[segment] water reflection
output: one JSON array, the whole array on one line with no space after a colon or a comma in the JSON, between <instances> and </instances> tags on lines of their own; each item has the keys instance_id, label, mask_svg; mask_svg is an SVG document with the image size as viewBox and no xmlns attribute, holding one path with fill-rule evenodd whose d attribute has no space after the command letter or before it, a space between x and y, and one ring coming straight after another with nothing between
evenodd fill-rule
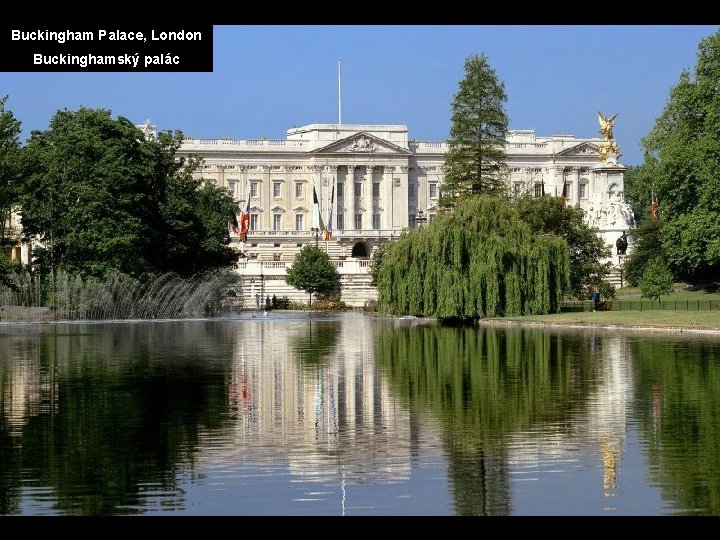
<instances>
[{"instance_id":1,"label":"water reflection","mask_svg":"<svg viewBox=\"0 0 720 540\"><path fill-rule=\"evenodd\" d=\"M353 314L326 316L273 312L265 318L249 312L236 319L217 320L0 325L0 514L119 514L310 515L525 515L718 513L720 464L718 339L568 330L427 327Z\"/></svg>"}]
</instances>

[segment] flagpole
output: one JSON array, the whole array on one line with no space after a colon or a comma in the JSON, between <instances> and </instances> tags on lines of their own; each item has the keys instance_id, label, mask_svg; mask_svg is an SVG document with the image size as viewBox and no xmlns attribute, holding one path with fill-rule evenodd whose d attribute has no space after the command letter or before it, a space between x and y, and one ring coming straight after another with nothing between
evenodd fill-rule
<instances>
[{"instance_id":1,"label":"flagpole","mask_svg":"<svg viewBox=\"0 0 720 540\"><path fill-rule=\"evenodd\" d=\"M340 125L342 124L341 107L341 59L338 59L338 124Z\"/></svg>"}]
</instances>

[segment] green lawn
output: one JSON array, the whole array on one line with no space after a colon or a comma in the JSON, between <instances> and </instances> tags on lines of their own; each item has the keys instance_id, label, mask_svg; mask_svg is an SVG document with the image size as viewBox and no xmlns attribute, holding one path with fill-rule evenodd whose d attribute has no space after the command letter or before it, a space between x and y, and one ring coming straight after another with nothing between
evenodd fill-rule
<instances>
[{"instance_id":1,"label":"green lawn","mask_svg":"<svg viewBox=\"0 0 720 540\"><path fill-rule=\"evenodd\" d=\"M557 314L524 316L497 318L493 320L529 322L565 325L613 325L643 327L686 328L720 330L720 310L706 311L687 311L659 310L635 310L561 313Z\"/></svg>"},{"instance_id":2,"label":"green lawn","mask_svg":"<svg viewBox=\"0 0 720 540\"><path fill-rule=\"evenodd\" d=\"M678 305L683 309L657 309L657 302L652 310L647 308L651 301L642 298L644 309L626 309L594 312L590 311L578 311L547 315L508 317L491 319L501 321L513 321L565 325L597 325L608 326L612 325L642 327L705 329L720 330L720 309L708 310L709 301L713 301L713 306L720 304L720 292L713 289L710 293L706 290L688 291L685 284L676 284L673 293L660 299L665 307ZM631 300L635 305L641 300L639 289L630 287L617 290L613 304L616 308L621 301L626 307ZM701 310L696 308L699 299ZM589 310L590 301L585 302Z\"/></svg>"}]
</instances>

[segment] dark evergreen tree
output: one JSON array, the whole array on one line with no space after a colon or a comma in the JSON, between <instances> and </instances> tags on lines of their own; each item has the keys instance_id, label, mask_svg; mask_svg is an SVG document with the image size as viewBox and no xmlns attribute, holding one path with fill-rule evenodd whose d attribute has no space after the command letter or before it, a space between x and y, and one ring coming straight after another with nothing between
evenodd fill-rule
<instances>
[{"instance_id":1,"label":"dark evergreen tree","mask_svg":"<svg viewBox=\"0 0 720 540\"><path fill-rule=\"evenodd\" d=\"M465 78L461 81L453 102L449 146L445 160L446 174L442 186L440 206L444 208L453 208L462 197L470 195L504 195L506 191L506 153L505 148L508 129L508 118L504 108L507 98L504 86L484 55L471 55L465 62Z\"/></svg>"}]
</instances>

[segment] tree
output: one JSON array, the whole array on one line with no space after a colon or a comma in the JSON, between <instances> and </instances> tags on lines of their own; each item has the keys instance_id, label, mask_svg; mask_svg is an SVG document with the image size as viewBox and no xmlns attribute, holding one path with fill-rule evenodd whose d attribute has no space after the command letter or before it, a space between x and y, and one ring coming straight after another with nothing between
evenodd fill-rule
<instances>
[{"instance_id":1,"label":"tree","mask_svg":"<svg viewBox=\"0 0 720 540\"><path fill-rule=\"evenodd\" d=\"M661 220L647 219L643 221L638 221L637 227L633 230L634 242L634 249L628 256L623 267L626 279L631 286L639 286L643 275L649 262L658 257L662 257L662 237L661 230L663 225Z\"/></svg>"},{"instance_id":2,"label":"tree","mask_svg":"<svg viewBox=\"0 0 720 540\"><path fill-rule=\"evenodd\" d=\"M141 130L126 118L113 119L109 110L81 108L77 111L61 110L53 118L47 131L34 131L22 153L23 182L21 188L22 225L24 233L37 239L45 248L37 250L38 261L47 263L44 271L54 273L61 269L71 274L102 278L116 271L141 280L172 270L184 277L209 268L230 264L235 257L227 236L227 219L236 205L228 195L216 189L204 189L190 178L198 160L177 160L175 154L182 140L182 133L161 133L157 138L146 139Z\"/></svg>"},{"instance_id":3,"label":"tree","mask_svg":"<svg viewBox=\"0 0 720 540\"><path fill-rule=\"evenodd\" d=\"M156 263L161 272L175 272L183 276L190 276L230 266L238 259L238 252L228 247L228 235L227 228L228 218L237 212L237 205L229 194L226 189L193 177L192 172L199 162L192 162L187 166L168 177L166 195L166 199L161 206L162 226L165 247Z\"/></svg>"},{"instance_id":4,"label":"tree","mask_svg":"<svg viewBox=\"0 0 720 540\"><path fill-rule=\"evenodd\" d=\"M465 78L461 80L451 108L452 112L449 144L445 160L446 174L442 188L440 207L452 209L463 196L484 194L501 195L506 194L506 155L505 148L508 129L508 118L504 108L507 98L503 84L499 80L484 54L469 56L465 62Z\"/></svg>"},{"instance_id":5,"label":"tree","mask_svg":"<svg viewBox=\"0 0 720 540\"><path fill-rule=\"evenodd\" d=\"M639 284L642 298L648 298L659 302L661 295L666 295L672 293L673 283L673 276L661 259L654 257L646 266Z\"/></svg>"},{"instance_id":6,"label":"tree","mask_svg":"<svg viewBox=\"0 0 720 540\"><path fill-rule=\"evenodd\" d=\"M611 256L611 251L594 228L589 227L584 219L584 211L578 207L565 204L563 197L534 197L528 193L512 200L522 219L530 225L532 231L537 234L544 233L559 236L567 242L570 250L570 279L568 287L563 293L576 298L585 298L589 287L598 288L604 298L613 298L615 294L614 286L605 280L611 264L601 262Z\"/></svg>"},{"instance_id":7,"label":"tree","mask_svg":"<svg viewBox=\"0 0 720 540\"><path fill-rule=\"evenodd\" d=\"M383 262L384 256L386 254L389 243L385 243L380 245L376 247L372 255L370 263L369 272L371 279L371 283L370 283L373 287L377 286L378 275Z\"/></svg>"},{"instance_id":8,"label":"tree","mask_svg":"<svg viewBox=\"0 0 720 540\"><path fill-rule=\"evenodd\" d=\"M426 228L406 231L396 240L388 245L378 275L379 308L381 312L397 315L431 316L446 319L470 319L507 315L554 313L558 311L563 292L569 286L570 270L570 252L566 241L556 235L533 232L529 224L522 221L516 208L509 200L491 196L474 196L460 200L452 212L442 213Z\"/></svg>"},{"instance_id":9,"label":"tree","mask_svg":"<svg viewBox=\"0 0 720 540\"><path fill-rule=\"evenodd\" d=\"M286 282L294 288L305 291L309 293L309 303L311 303L313 293L325 294L333 290L337 284L339 277L337 270L331 263L328 255L321 249L313 244L308 244L301 249L296 257L292 267L287 271Z\"/></svg>"},{"instance_id":10,"label":"tree","mask_svg":"<svg viewBox=\"0 0 720 540\"><path fill-rule=\"evenodd\" d=\"M641 170L657 196L662 219L662 256L671 271L681 279L696 280L717 275L720 265L720 169L717 165L720 154L720 94L717 89L720 84L720 30L699 43L697 63L693 73L684 69L677 85L672 88L668 102L650 133L641 141L646 155Z\"/></svg>"},{"instance_id":11,"label":"tree","mask_svg":"<svg viewBox=\"0 0 720 540\"><path fill-rule=\"evenodd\" d=\"M18 174L18 161L20 148L19 135L21 131L21 123L15 119L13 114L5 108L8 96L0 98L0 284L9 282L9 276L12 266L7 255L7 250L15 242L7 237L6 224L10 218L13 208L17 202Z\"/></svg>"}]
</instances>

